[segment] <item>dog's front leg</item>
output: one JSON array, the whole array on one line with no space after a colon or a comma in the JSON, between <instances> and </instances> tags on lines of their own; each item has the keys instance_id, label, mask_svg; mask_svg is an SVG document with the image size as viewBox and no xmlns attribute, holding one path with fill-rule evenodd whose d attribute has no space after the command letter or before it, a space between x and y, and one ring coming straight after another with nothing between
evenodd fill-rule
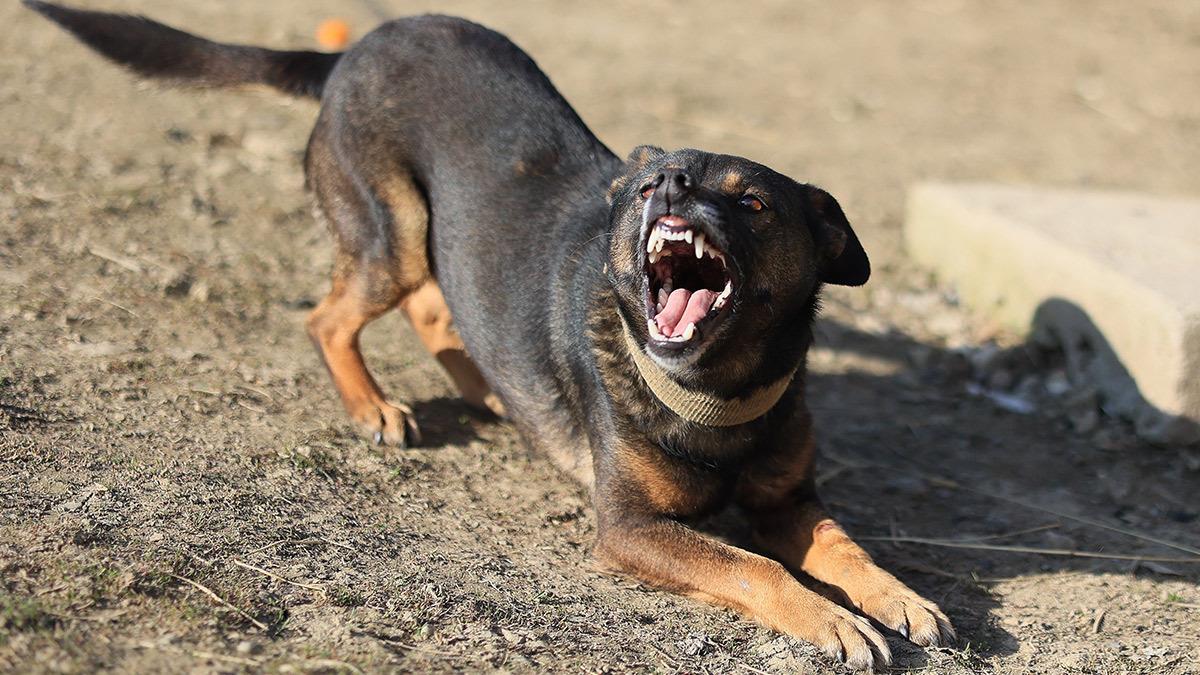
<instances>
[{"instance_id":1,"label":"dog's front leg","mask_svg":"<svg viewBox=\"0 0 1200 675\"><path fill-rule=\"evenodd\" d=\"M919 645L927 646L946 645L954 642L955 633L949 620L936 604L921 597L892 575L876 565L866 551L856 544L830 516L809 490L801 490L782 504L769 508L757 508L753 514L756 543L773 556L787 564L839 589L864 613Z\"/></svg>"},{"instance_id":2,"label":"dog's front leg","mask_svg":"<svg viewBox=\"0 0 1200 675\"><path fill-rule=\"evenodd\" d=\"M702 534L671 518L634 509L601 505L596 553L601 562L657 586L733 608L775 629L814 644L832 658L842 659L852 668L881 668L890 664L891 656L885 640L865 619L839 606L802 585L778 562L723 543Z\"/></svg>"}]
</instances>

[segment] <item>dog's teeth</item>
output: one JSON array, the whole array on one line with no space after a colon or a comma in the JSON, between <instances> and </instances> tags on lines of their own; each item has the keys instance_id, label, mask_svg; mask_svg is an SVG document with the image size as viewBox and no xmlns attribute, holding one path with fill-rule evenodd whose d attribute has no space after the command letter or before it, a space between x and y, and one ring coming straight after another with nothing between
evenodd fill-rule
<instances>
[{"instance_id":1,"label":"dog's teeth","mask_svg":"<svg viewBox=\"0 0 1200 675\"><path fill-rule=\"evenodd\" d=\"M650 233L647 240L646 249L648 253L655 250L657 240L659 236L659 231L655 227Z\"/></svg>"},{"instance_id":2,"label":"dog's teeth","mask_svg":"<svg viewBox=\"0 0 1200 675\"><path fill-rule=\"evenodd\" d=\"M668 295L673 291L673 282L671 278L667 277L664 281L662 288Z\"/></svg>"},{"instance_id":3,"label":"dog's teeth","mask_svg":"<svg viewBox=\"0 0 1200 675\"><path fill-rule=\"evenodd\" d=\"M651 338L661 340L667 339L667 336L662 334L654 320L648 320L647 323L648 332Z\"/></svg>"},{"instance_id":4,"label":"dog's teeth","mask_svg":"<svg viewBox=\"0 0 1200 675\"><path fill-rule=\"evenodd\" d=\"M694 237L693 231L689 229L683 233L683 237L689 244L693 242L693 235Z\"/></svg>"},{"instance_id":5,"label":"dog's teeth","mask_svg":"<svg viewBox=\"0 0 1200 675\"><path fill-rule=\"evenodd\" d=\"M689 323L685 329L682 335L683 342L692 339L695 332L695 323Z\"/></svg>"},{"instance_id":6,"label":"dog's teeth","mask_svg":"<svg viewBox=\"0 0 1200 675\"><path fill-rule=\"evenodd\" d=\"M731 294L732 290L732 285L731 281L727 281L725 286L719 297L719 299L723 300L728 298Z\"/></svg>"},{"instance_id":7,"label":"dog's teeth","mask_svg":"<svg viewBox=\"0 0 1200 675\"><path fill-rule=\"evenodd\" d=\"M702 259L705 247L705 235L702 233L696 233L694 243L695 254L697 259Z\"/></svg>"},{"instance_id":8,"label":"dog's teeth","mask_svg":"<svg viewBox=\"0 0 1200 675\"><path fill-rule=\"evenodd\" d=\"M660 237L656 241L656 249L659 253L662 251L665 245L666 241L665 239Z\"/></svg>"},{"instance_id":9,"label":"dog's teeth","mask_svg":"<svg viewBox=\"0 0 1200 675\"><path fill-rule=\"evenodd\" d=\"M653 264L657 262L660 256L656 250L651 250L648 254L648 259L651 264Z\"/></svg>"},{"instance_id":10,"label":"dog's teeth","mask_svg":"<svg viewBox=\"0 0 1200 675\"><path fill-rule=\"evenodd\" d=\"M665 306L669 297L669 293L664 288L660 288L658 294L657 303L657 307L660 312L664 306Z\"/></svg>"}]
</instances>

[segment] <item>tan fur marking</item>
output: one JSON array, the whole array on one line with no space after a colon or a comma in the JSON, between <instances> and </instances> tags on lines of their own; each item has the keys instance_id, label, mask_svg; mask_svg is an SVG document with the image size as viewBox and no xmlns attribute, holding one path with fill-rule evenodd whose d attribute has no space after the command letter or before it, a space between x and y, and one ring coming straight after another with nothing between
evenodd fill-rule
<instances>
[{"instance_id":1,"label":"tan fur marking","mask_svg":"<svg viewBox=\"0 0 1200 675\"><path fill-rule=\"evenodd\" d=\"M428 227L428 213L425 201L411 177L405 174L398 174L387 178L378 185L381 200L387 205L393 221L393 249L395 257L394 264L397 280L404 288L407 294L415 290L431 277L427 253Z\"/></svg>"},{"instance_id":2,"label":"tan fur marking","mask_svg":"<svg viewBox=\"0 0 1200 675\"><path fill-rule=\"evenodd\" d=\"M430 280L408 295L401 303L401 307L427 350L434 355L450 376L465 401L478 409L490 411L499 416L505 416L504 407L467 353L461 338L454 327L450 311L436 282Z\"/></svg>"},{"instance_id":3,"label":"tan fur marking","mask_svg":"<svg viewBox=\"0 0 1200 675\"><path fill-rule=\"evenodd\" d=\"M721 184L721 191L728 193L734 193L740 190L743 180L742 174L733 172L725 175Z\"/></svg>"},{"instance_id":4,"label":"tan fur marking","mask_svg":"<svg viewBox=\"0 0 1200 675\"><path fill-rule=\"evenodd\" d=\"M736 610L772 628L812 643L834 658L844 655L850 667L861 668L890 663L890 653L884 639L868 622L802 585L778 562L715 540L673 520L655 519L625 523L600 533L595 554L602 563L655 585Z\"/></svg>"},{"instance_id":5,"label":"tan fur marking","mask_svg":"<svg viewBox=\"0 0 1200 675\"><path fill-rule=\"evenodd\" d=\"M371 275L346 277L344 260L335 265L335 278L331 292L311 313L307 322L308 332L319 351L345 407L351 418L368 434L379 434L381 440L391 443L403 443L407 434L415 438L417 432L409 417L411 411L405 406L389 403L366 367L359 348L359 334L366 324L395 305L397 294L379 294L380 289L369 289Z\"/></svg>"}]
</instances>

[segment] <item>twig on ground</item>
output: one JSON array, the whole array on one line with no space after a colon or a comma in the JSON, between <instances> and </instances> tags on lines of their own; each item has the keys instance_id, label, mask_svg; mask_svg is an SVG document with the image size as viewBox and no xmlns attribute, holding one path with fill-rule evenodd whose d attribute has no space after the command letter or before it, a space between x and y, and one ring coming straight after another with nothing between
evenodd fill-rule
<instances>
[{"instance_id":1,"label":"twig on ground","mask_svg":"<svg viewBox=\"0 0 1200 675\"><path fill-rule=\"evenodd\" d=\"M285 544L308 545L326 544L352 551L356 550L352 546L339 542L330 539L322 536L303 539L290 539L278 540L249 551L246 555L249 555L267 550Z\"/></svg>"},{"instance_id":2,"label":"twig on ground","mask_svg":"<svg viewBox=\"0 0 1200 675\"><path fill-rule=\"evenodd\" d=\"M968 536L962 537L961 540L965 542L977 542L1007 538L1060 528L1061 524L1053 523L1016 531L988 535Z\"/></svg>"},{"instance_id":3,"label":"twig on ground","mask_svg":"<svg viewBox=\"0 0 1200 675\"><path fill-rule=\"evenodd\" d=\"M225 655L202 650L190 650L184 649L183 651L199 658L204 658L230 662L251 666L262 666L262 661L254 659Z\"/></svg>"},{"instance_id":4,"label":"twig on ground","mask_svg":"<svg viewBox=\"0 0 1200 675\"><path fill-rule=\"evenodd\" d=\"M1054 509L1030 503L1020 499L1008 497L977 488L966 486L952 480L933 476L926 476L927 479L947 487L972 492L1027 508L1044 512L1055 516L1111 531L1192 554L1200 557L1200 549L1163 539L1131 529L1106 523L1081 516L1077 516L1058 511ZM1130 558L1137 559L1151 560L1151 558Z\"/></svg>"},{"instance_id":5,"label":"twig on ground","mask_svg":"<svg viewBox=\"0 0 1200 675\"><path fill-rule=\"evenodd\" d=\"M97 296L93 296L92 299L109 305L123 311L136 318L141 318L139 314L130 309L112 301Z\"/></svg>"},{"instance_id":6,"label":"twig on ground","mask_svg":"<svg viewBox=\"0 0 1200 675\"><path fill-rule=\"evenodd\" d=\"M350 545L332 540L325 537L317 537L322 541L331 545L352 551L356 550Z\"/></svg>"},{"instance_id":7,"label":"twig on ground","mask_svg":"<svg viewBox=\"0 0 1200 675\"><path fill-rule=\"evenodd\" d=\"M261 408L251 405L245 402L240 399L236 399L236 404L242 407L258 414L263 415L267 414L265 410Z\"/></svg>"},{"instance_id":8,"label":"twig on ground","mask_svg":"<svg viewBox=\"0 0 1200 675\"><path fill-rule=\"evenodd\" d=\"M364 672L361 669L351 663L334 659L324 658L320 659L310 659L303 662L306 666L323 669L328 668L339 668L346 669L354 673L362 674Z\"/></svg>"},{"instance_id":9,"label":"twig on ground","mask_svg":"<svg viewBox=\"0 0 1200 675\"><path fill-rule=\"evenodd\" d=\"M966 583L975 584L999 583L1009 581L1009 579L1000 578L982 577L977 576L973 573L969 575L958 574L930 565L925 564L914 560L899 560L897 564L917 572L948 578Z\"/></svg>"},{"instance_id":10,"label":"twig on ground","mask_svg":"<svg viewBox=\"0 0 1200 675\"><path fill-rule=\"evenodd\" d=\"M678 661L672 657L656 645L652 643L647 643L651 648L662 656L672 668L678 668Z\"/></svg>"},{"instance_id":11,"label":"twig on ground","mask_svg":"<svg viewBox=\"0 0 1200 675\"><path fill-rule=\"evenodd\" d=\"M388 638L384 638L376 637L382 641L409 651L450 658L459 658L465 656L463 655L440 651L411 644Z\"/></svg>"},{"instance_id":12,"label":"twig on ground","mask_svg":"<svg viewBox=\"0 0 1200 675\"><path fill-rule=\"evenodd\" d=\"M834 460L848 464L857 464L863 468L877 468L918 477L940 486L974 493L1000 501L1049 514L1060 518L1111 531L1191 554L1200 557L1200 549L1168 540L1127 528L1080 516L1073 515L1016 498L1002 495L984 489L967 486L959 482L920 468L912 468L911 458L905 458L906 466L895 466L882 462L863 461L858 458L851 460L843 456L834 456ZM1148 557L1135 557L1131 560L1155 560ZM889 447L888 450L895 454L900 455L898 451ZM1190 558L1182 562L1191 562ZM826 450L825 455L831 456Z\"/></svg>"},{"instance_id":13,"label":"twig on ground","mask_svg":"<svg viewBox=\"0 0 1200 675\"><path fill-rule=\"evenodd\" d=\"M204 585L190 579L174 574L169 574L170 577L188 584L203 592L215 600L220 604L234 611L249 621L261 630L268 631L269 627L246 612L230 603Z\"/></svg>"},{"instance_id":14,"label":"twig on ground","mask_svg":"<svg viewBox=\"0 0 1200 675\"><path fill-rule=\"evenodd\" d=\"M1095 612L1091 627L1092 634L1098 634L1101 630L1106 613L1106 608L1098 608Z\"/></svg>"},{"instance_id":15,"label":"twig on ground","mask_svg":"<svg viewBox=\"0 0 1200 675\"><path fill-rule=\"evenodd\" d=\"M35 597L39 597L60 591L65 589L68 585L64 583L50 588L40 590L34 594Z\"/></svg>"},{"instance_id":16,"label":"twig on ground","mask_svg":"<svg viewBox=\"0 0 1200 675\"><path fill-rule=\"evenodd\" d=\"M134 260L117 254L99 247L93 246L87 248L87 252L92 255L117 265L131 272L140 274L145 270Z\"/></svg>"},{"instance_id":17,"label":"twig on ground","mask_svg":"<svg viewBox=\"0 0 1200 675\"><path fill-rule=\"evenodd\" d=\"M264 663L259 660L216 653L203 650L196 650L176 647L169 645L162 645L147 642L135 646L142 649L154 649L193 656L197 658L216 660L250 666L260 666Z\"/></svg>"},{"instance_id":18,"label":"twig on ground","mask_svg":"<svg viewBox=\"0 0 1200 675\"><path fill-rule=\"evenodd\" d=\"M261 389L242 384L236 384L235 387L260 395L269 401L274 403L274 398L267 392Z\"/></svg>"},{"instance_id":19,"label":"twig on ground","mask_svg":"<svg viewBox=\"0 0 1200 675\"><path fill-rule=\"evenodd\" d=\"M983 544L964 541L915 537L873 536L860 536L855 538L862 541L874 541L897 542L954 548L997 551L1071 557L1154 562L1162 562L1188 564L1200 564L1200 557L1185 557L1149 556L1129 554L1113 554L1063 549L987 544Z\"/></svg>"},{"instance_id":20,"label":"twig on ground","mask_svg":"<svg viewBox=\"0 0 1200 675\"><path fill-rule=\"evenodd\" d=\"M248 563L232 558L229 562L242 568L257 572L275 580L295 586L323 593L326 587L317 585L294 581L288 579L264 569Z\"/></svg>"}]
</instances>

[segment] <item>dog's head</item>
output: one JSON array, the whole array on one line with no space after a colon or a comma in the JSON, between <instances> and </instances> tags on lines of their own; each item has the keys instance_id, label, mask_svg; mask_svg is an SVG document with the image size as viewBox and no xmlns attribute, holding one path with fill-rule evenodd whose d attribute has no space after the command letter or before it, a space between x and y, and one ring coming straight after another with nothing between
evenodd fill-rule
<instances>
[{"instance_id":1,"label":"dog's head","mask_svg":"<svg viewBox=\"0 0 1200 675\"><path fill-rule=\"evenodd\" d=\"M796 181L747 159L692 150L667 151L644 145L634 150L609 191L611 229L609 276L624 315L636 339L659 365L684 378L716 360L747 375L771 359L785 360L807 346L805 340L821 283L861 285L869 278L869 260L836 200L823 190Z\"/></svg>"}]
</instances>

